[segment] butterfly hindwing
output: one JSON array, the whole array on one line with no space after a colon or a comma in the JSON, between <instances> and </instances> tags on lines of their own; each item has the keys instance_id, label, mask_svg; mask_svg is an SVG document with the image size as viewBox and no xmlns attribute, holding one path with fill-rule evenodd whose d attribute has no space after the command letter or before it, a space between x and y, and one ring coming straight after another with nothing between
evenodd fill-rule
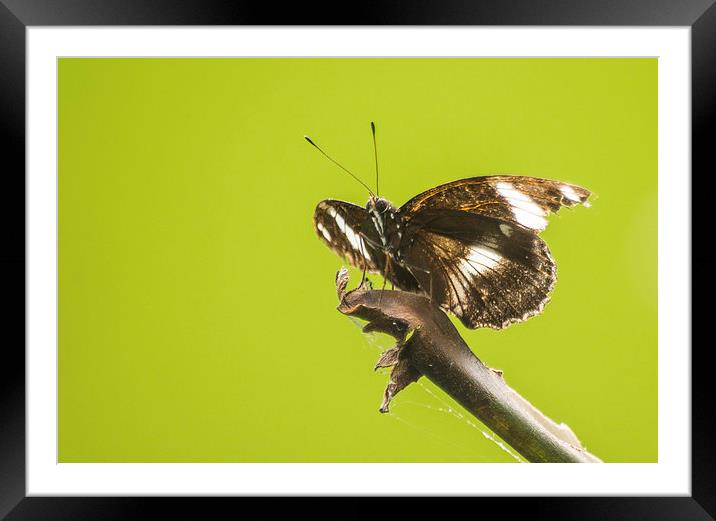
<instances>
[{"instance_id":1,"label":"butterfly hindwing","mask_svg":"<svg viewBox=\"0 0 716 521\"><path fill-rule=\"evenodd\" d=\"M469 178L443 184L419 194L403 205L400 209L402 215L409 219L424 210L446 209L457 210L496 218L525 227L539 233L545 229L549 213L558 211L563 205L568 207L580 204L588 205L587 199L591 195L589 191L579 186L552 180L522 176L496 175Z\"/></svg>"},{"instance_id":2,"label":"butterfly hindwing","mask_svg":"<svg viewBox=\"0 0 716 521\"><path fill-rule=\"evenodd\" d=\"M469 328L488 327L499 329L541 312L556 281L556 267L547 246L541 238L523 226L487 216L453 210L428 209L414 215L406 231L404 245L401 249L404 262L418 281L422 292L431 297L434 303L452 312Z\"/></svg>"}]
</instances>

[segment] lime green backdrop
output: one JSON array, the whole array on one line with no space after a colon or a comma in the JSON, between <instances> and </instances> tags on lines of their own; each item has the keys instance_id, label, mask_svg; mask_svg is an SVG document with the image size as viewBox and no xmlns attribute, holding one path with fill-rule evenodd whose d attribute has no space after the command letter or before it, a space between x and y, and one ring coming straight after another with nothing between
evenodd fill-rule
<instances>
[{"instance_id":1,"label":"lime green backdrop","mask_svg":"<svg viewBox=\"0 0 716 521\"><path fill-rule=\"evenodd\" d=\"M562 210L543 234L557 262L559 281L544 314L500 331L459 329L476 354L489 365L504 370L506 381L549 416L570 425L588 449L608 462L657 461L657 61L653 59L60 59L59 72L59 459L63 462L510 462L516 460L483 434L482 427L427 380L399 394L388 416L377 412L388 375L371 370L388 337L368 338L352 320L338 313L333 274L344 264L313 235L312 214L317 201L331 197L365 204L367 192L303 141L305 133L372 184L373 158L369 121L377 121L382 193L396 205L437 184L478 174L511 173L558 179L582 185L595 192L590 209Z\"/></svg>"}]
</instances>

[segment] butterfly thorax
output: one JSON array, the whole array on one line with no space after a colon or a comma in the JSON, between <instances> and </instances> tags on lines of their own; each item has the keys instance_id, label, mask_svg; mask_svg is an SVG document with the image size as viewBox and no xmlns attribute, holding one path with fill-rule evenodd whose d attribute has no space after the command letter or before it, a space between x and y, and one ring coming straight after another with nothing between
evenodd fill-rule
<instances>
[{"instance_id":1,"label":"butterfly thorax","mask_svg":"<svg viewBox=\"0 0 716 521\"><path fill-rule=\"evenodd\" d=\"M399 211L388 200L378 197L371 197L366 204L366 209L381 241L380 245L383 250L392 255L398 256L399 249L398 247L402 238L402 220Z\"/></svg>"}]
</instances>

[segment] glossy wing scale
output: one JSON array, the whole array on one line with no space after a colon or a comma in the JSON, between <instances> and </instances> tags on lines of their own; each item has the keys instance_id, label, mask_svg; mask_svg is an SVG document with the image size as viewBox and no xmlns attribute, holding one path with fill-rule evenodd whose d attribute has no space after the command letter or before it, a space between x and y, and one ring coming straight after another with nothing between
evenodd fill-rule
<instances>
[{"instance_id":1,"label":"glossy wing scale","mask_svg":"<svg viewBox=\"0 0 716 521\"><path fill-rule=\"evenodd\" d=\"M444 209L457 210L496 218L525 227L536 232L542 232L547 225L547 217L550 212L556 212L563 206L570 207L579 204L588 205L589 191L576 185L545 179L521 176L498 175L468 178L440 185L416 196L400 207L400 213L408 219L427 209Z\"/></svg>"}]
</instances>

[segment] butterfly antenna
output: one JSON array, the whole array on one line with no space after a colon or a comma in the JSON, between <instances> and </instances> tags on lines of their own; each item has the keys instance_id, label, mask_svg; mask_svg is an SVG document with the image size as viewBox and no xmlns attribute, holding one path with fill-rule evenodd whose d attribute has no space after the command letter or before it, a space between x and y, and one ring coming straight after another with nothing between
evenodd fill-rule
<instances>
[{"instance_id":1,"label":"butterfly antenna","mask_svg":"<svg viewBox=\"0 0 716 521\"><path fill-rule=\"evenodd\" d=\"M376 138L376 130L374 122L371 122L371 128L373 140L374 148L375 167L376 179L376 193L379 197L379 186L378 163L377 149Z\"/></svg>"},{"instance_id":2,"label":"butterfly antenna","mask_svg":"<svg viewBox=\"0 0 716 521\"><path fill-rule=\"evenodd\" d=\"M371 196L375 197L375 195L371 189L361 180L351 172L343 166L330 156L324 151L307 136L304 136L307 142L317 149L320 153L347 173L367 189Z\"/></svg>"}]
</instances>

